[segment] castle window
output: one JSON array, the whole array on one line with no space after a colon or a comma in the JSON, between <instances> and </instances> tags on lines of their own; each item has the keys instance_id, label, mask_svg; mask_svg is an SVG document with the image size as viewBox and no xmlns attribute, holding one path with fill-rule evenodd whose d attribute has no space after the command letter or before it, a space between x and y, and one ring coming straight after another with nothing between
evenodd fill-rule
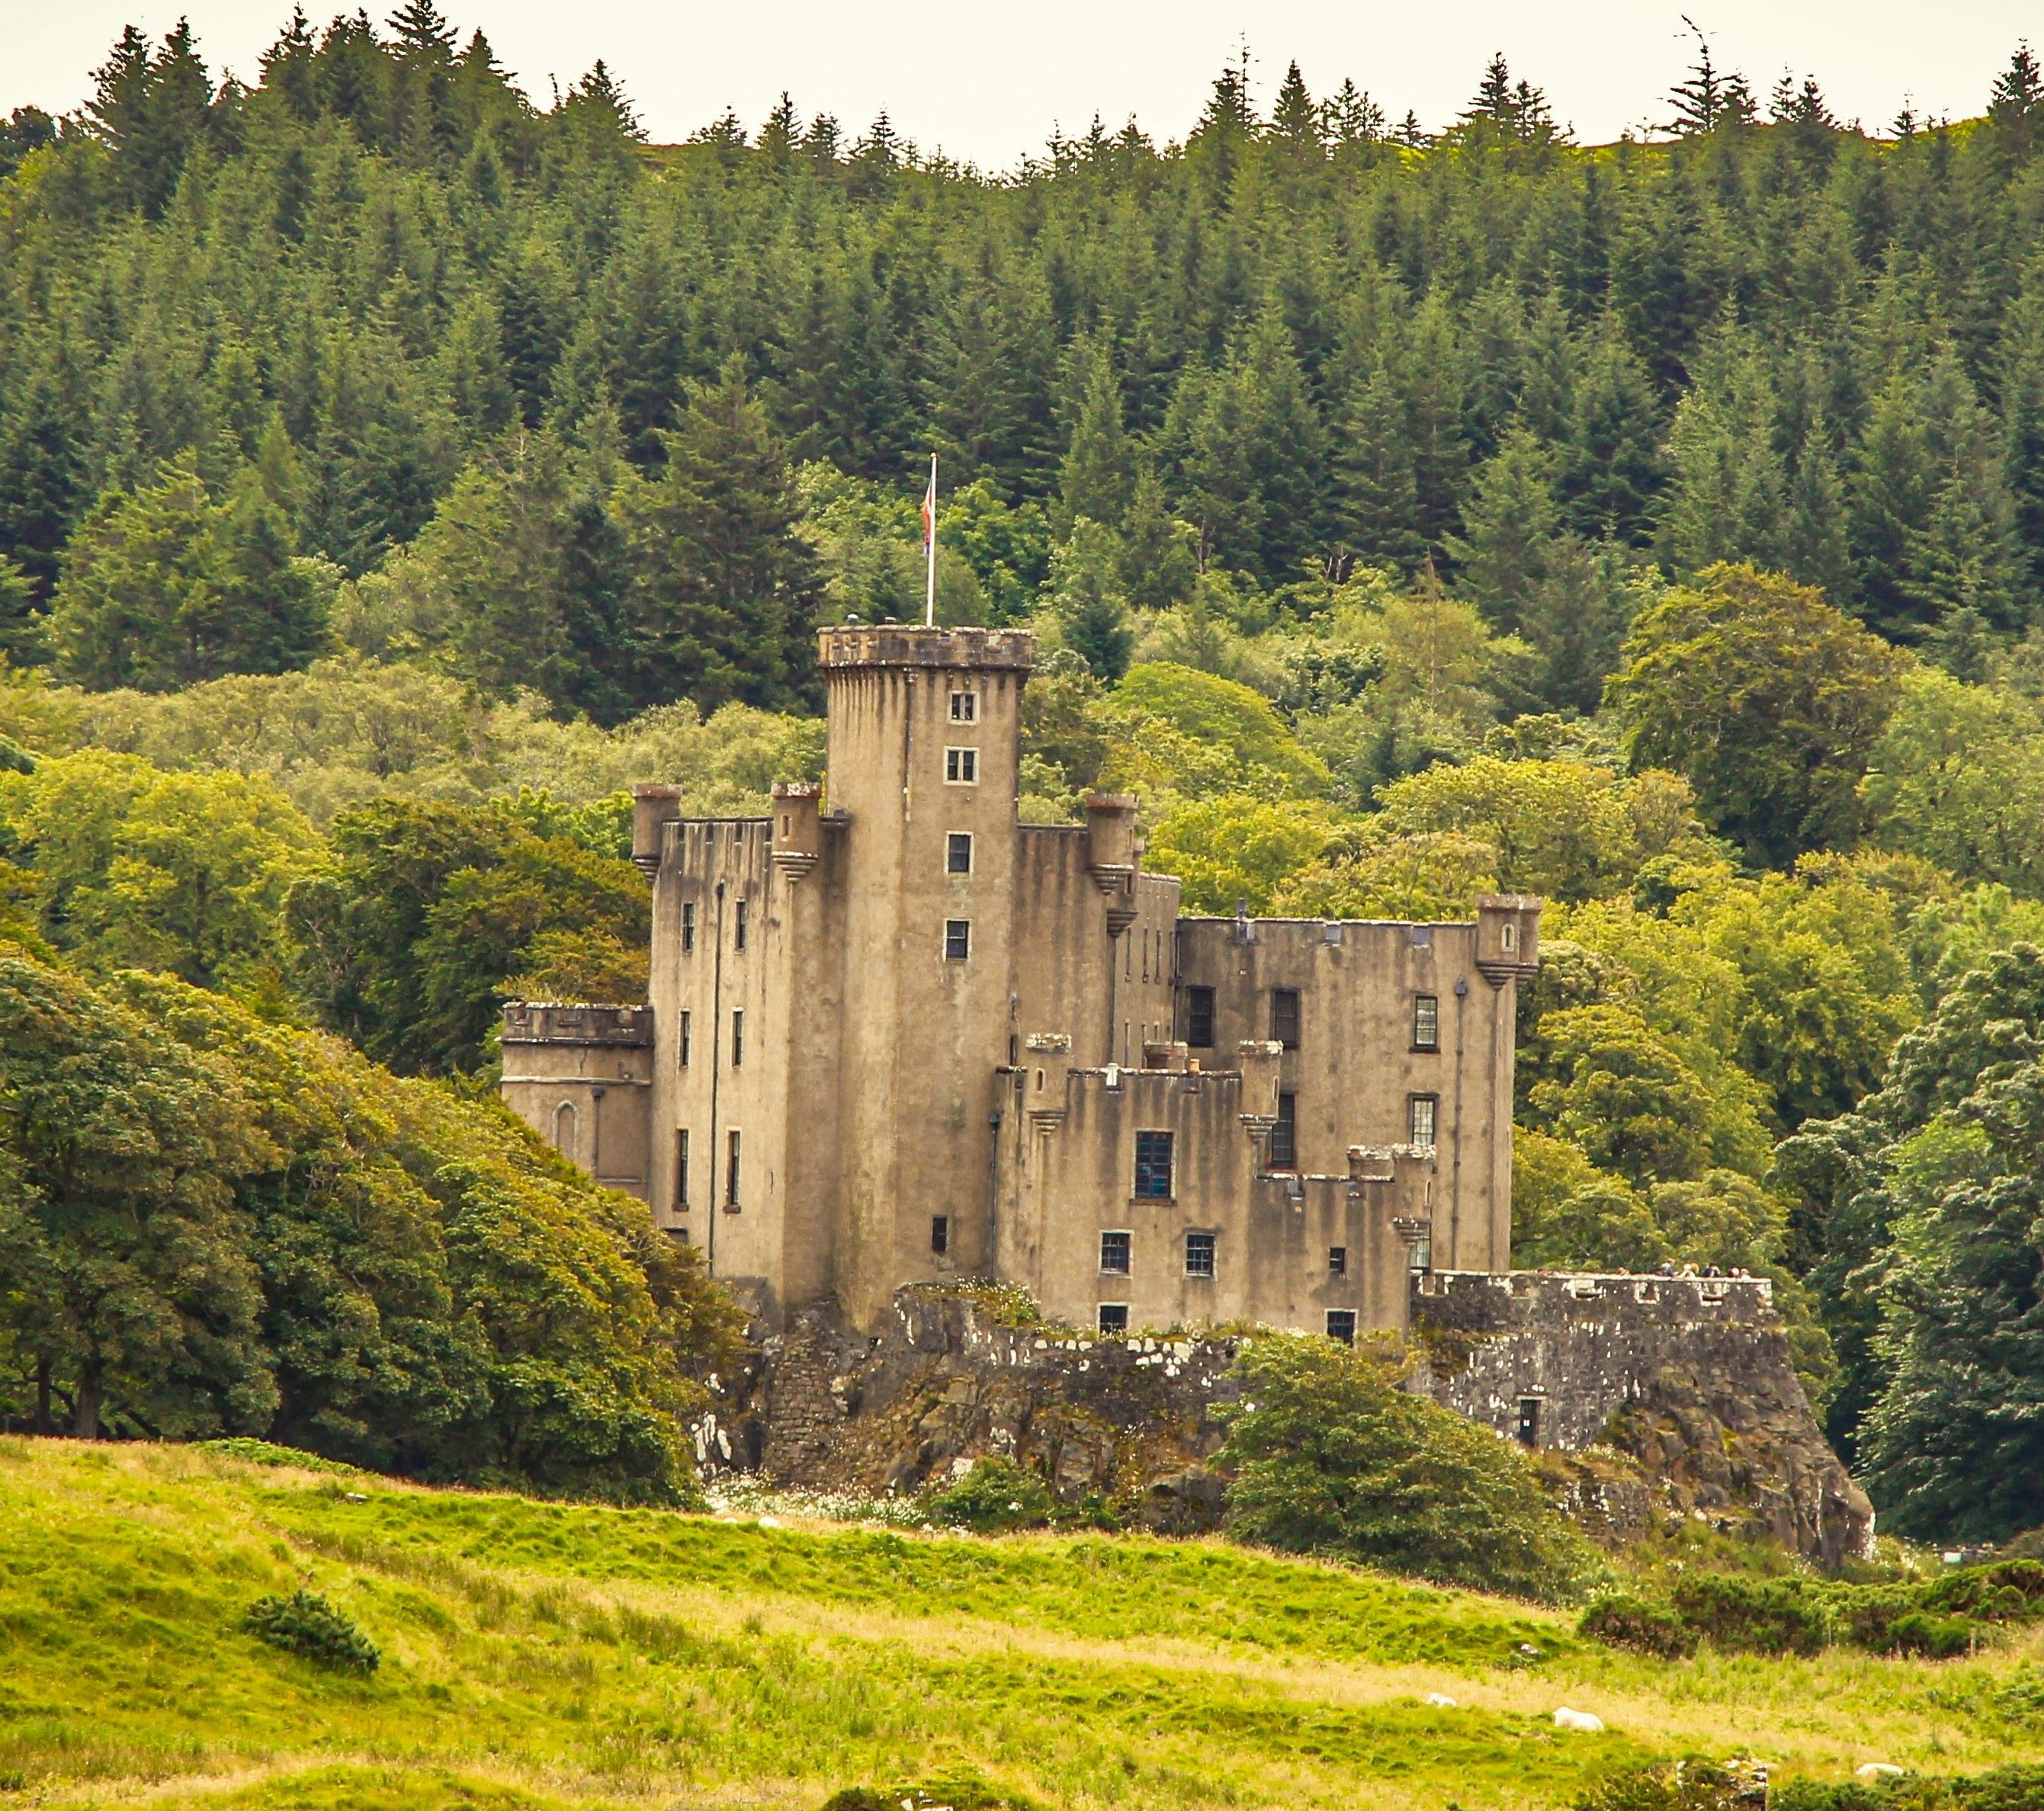
<instances>
[{"instance_id":1,"label":"castle window","mask_svg":"<svg viewBox=\"0 0 2044 1811\"><path fill-rule=\"evenodd\" d=\"M677 1211L686 1211L690 1206L690 1131L686 1129L680 1129L676 1131L676 1180L674 1202Z\"/></svg>"},{"instance_id":2,"label":"castle window","mask_svg":"<svg viewBox=\"0 0 2044 1811\"><path fill-rule=\"evenodd\" d=\"M693 900L682 903L681 924L681 949L684 954L691 953L694 949L696 907Z\"/></svg>"},{"instance_id":3,"label":"castle window","mask_svg":"<svg viewBox=\"0 0 2044 1811\"><path fill-rule=\"evenodd\" d=\"M1215 1027L1215 991L1212 987L1195 986L1187 988L1187 1042L1190 1047L1204 1049L1213 1046Z\"/></svg>"},{"instance_id":4,"label":"castle window","mask_svg":"<svg viewBox=\"0 0 2044 1811\"><path fill-rule=\"evenodd\" d=\"M1345 1246L1336 1245L1328 1248L1327 1272L1332 1276L1344 1276L1347 1272L1347 1249Z\"/></svg>"},{"instance_id":5,"label":"castle window","mask_svg":"<svg viewBox=\"0 0 2044 1811\"><path fill-rule=\"evenodd\" d=\"M947 783L962 785L977 784L977 749L969 747L947 747L945 750L945 777Z\"/></svg>"},{"instance_id":6,"label":"castle window","mask_svg":"<svg viewBox=\"0 0 2044 1811\"><path fill-rule=\"evenodd\" d=\"M741 1133L736 1129L728 1133L725 1204L726 1211L736 1211L740 1207L741 1147Z\"/></svg>"},{"instance_id":7,"label":"castle window","mask_svg":"<svg viewBox=\"0 0 2044 1811\"><path fill-rule=\"evenodd\" d=\"M1438 996L1421 993L1415 996L1412 1042L1414 1050L1436 1050L1439 1047L1439 1020Z\"/></svg>"},{"instance_id":8,"label":"castle window","mask_svg":"<svg viewBox=\"0 0 2044 1811\"><path fill-rule=\"evenodd\" d=\"M678 1067L686 1069L690 1065L692 1049L692 1012L685 1009L680 1015L678 1047Z\"/></svg>"},{"instance_id":9,"label":"castle window","mask_svg":"<svg viewBox=\"0 0 2044 1811\"><path fill-rule=\"evenodd\" d=\"M1135 1157L1134 1194L1139 1199L1170 1199L1172 1195L1173 1165L1173 1134L1169 1131L1139 1130L1135 1135Z\"/></svg>"},{"instance_id":10,"label":"castle window","mask_svg":"<svg viewBox=\"0 0 2044 1811\"><path fill-rule=\"evenodd\" d=\"M1102 1274L1127 1276L1131 1273L1132 1249L1132 1234L1127 1231L1105 1231L1101 1234L1099 1268Z\"/></svg>"},{"instance_id":11,"label":"castle window","mask_svg":"<svg viewBox=\"0 0 2044 1811\"><path fill-rule=\"evenodd\" d=\"M944 955L947 961L966 961L970 955L970 922L964 919L947 919L944 930Z\"/></svg>"},{"instance_id":12,"label":"castle window","mask_svg":"<svg viewBox=\"0 0 2044 1811\"><path fill-rule=\"evenodd\" d=\"M1127 1333L1128 1324L1128 1309L1127 1304L1101 1303L1097 1307L1097 1329L1101 1335L1120 1335Z\"/></svg>"},{"instance_id":13,"label":"castle window","mask_svg":"<svg viewBox=\"0 0 2044 1811\"><path fill-rule=\"evenodd\" d=\"M1351 1346L1355 1338L1357 1316L1354 1310L1330 1310L1326 1312L1325 1327L1327 1337Z\"/></svg>"},{"instance_id":14,"label":"castle window","mask_svg":"<svg viewBox=\"0 0 2044 1811\"><path fill-rule=\"evenodd\" d=\"M1409 927L1409 940L1411 946L1416 948L1430 948L1431 944L1431 926L1414 925Z\"/></svg>"},{"instance_id":15,"label":"castle window","mask_svg":"<svg viewBox=\"0 0 2044 1811\"><path fill-rule=\"evenodd\" d=\"M947 835L946 869L948 873L957 875L970 874L973 865L973 838L970 833L952 832Z\"/></svg>"},{"instance_id":16,"label":"castle window","mask_svg":"<svg viewBox=\"0 0 2044 1811\"><path fill-rule=\"evenodd\" d=\"M578 1115L574 1104L563 1101L557 1107L554 1116L553 1130L553 1142L556 1149L573 1161L578 1156Z\"/></svg>"},{"instance_id":17,"label":"castle window","mask_svg":"<svg viewBox=\"0 0 2044 1811\"><path fill-rule=\"evenodd\" d=\"M732 1068L741 1067L743 1051L743 1027L744 1015L742 1009L734 1009L732 1014L731 1045L731 1064Z\"/></svg>"},{"instance_id":18,"label":"castle window","mask_svg":"<svg viewBox=\"0 0 2044 1811\"><path fill-rule=\"evenodd\" d=\"M1188 1232L1185 1237L1185 1275L1189 1278L1212 1278L1215 1275L1216 1234L1208 1232Z\"/></svg>"},{"instance_id":19,"label":"castle window","mask_svg":"<svg viewBox=\"0 0 2044 1811\"><path fill-rule=\"evenodd\" d=\"M1528 1396L1519 1399L1515 1435L1519 1443L1530 1448L1538 1448L1541 1445L1543 1399Z\"/></svg>"},{"instance_id":20,"label":"castle window","mask_svg":"<svg viewBox=\"0 0 2044 1811\"><path fill-rule=\"evenodd\" d=\"M1438 1097L1430 1095L1415 1095L1408 1097L1408 1142L1415 1147L1432 1148L1436 1141Z\"/></svg>"},{"instance_id":21,"label":"castle window","mask_svg":"<svg viewBox=\"0 0 2044 1811\"><path fill-rule=\"evenodd\" d=\"M1297 1136L1297 1101L1294 1092L1285 1091L1278 1093L1276 1118L1270 1138L1270 1165L1273 1169L1293 1170L1298 1167Z\"/></svg>"},{"instance_id":22,"label":"castle window","mask_svg":"<svg viewBox=\"0 0 2044 1811\"><path fill-rule=\"evenodd\" d=\"M955 691L949 695L949 710L951 720L956 723L970 723L977 721L978 693L968 691Z\"/></svg>"},{"instance_id":23,"label":"castle window","mask_svg":"<svg viewBox=\"0 0 2044 1811\"><path fill-rule=\"evenodd\" d=\"M1300 1042L1301 999L1298 990L1279 988L1272 991L1270 1038L1288 1049L1297 1049Z\"/></svg>"},{"instance_id":24,"label":"castle window","mask_svg":"<svg viewBox=\"0 0 2044 1811\"><path fill-rule=\"evenodd\" d=\"M933 1254L941 1256L947 1254L949 1242L949 1217L946 1215L934 1215L931 1221L931 1249Z\"/></svg>"},{"instance_id":25,"label":"castle window","mask_svg":"<svg viewBox=\"0 0 2044 1811\"><path fill-rule=\"evenodd\" d=\"M747 946L749 914L749 900L741 897L736 902L735 914L735 948L743 952Z\"/></svg>"},{"instance_id":26,"label":"castle window","mask_svg":"<svg viewBox=\"0 0 2044 1811\"><path fill-rule=\"evenodd\" d=\"M1508 922L1501 927L1501 946L1504 952L1510 953L1516 950L1517 926L1514 923Z\"/></svg>"}]
</instances>

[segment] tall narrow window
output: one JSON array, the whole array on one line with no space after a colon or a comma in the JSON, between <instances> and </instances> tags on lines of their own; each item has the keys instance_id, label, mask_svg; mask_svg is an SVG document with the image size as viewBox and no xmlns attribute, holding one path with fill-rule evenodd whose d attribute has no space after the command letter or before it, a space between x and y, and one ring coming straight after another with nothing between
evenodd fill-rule
<instances>
[{"instance_id":1,"label":"tall narrow window","mask_svg":"<svg viewBox=\"0 0 2044 1811\"><path fill-rule=\"evenodd\" d=\"M1357 1316L1353 1310L1330 1310L1326 1312L1325 1326L1327 1337L1346 1345L1353 1345L1355 1338Z\"/></svg>"},{"instance_id":2,"label":"tall narrow window","mask_svg":"<svg viewBox=\"0 0 2044 1811\"><path fill-rule=\"evenodd\" d=\"M1297 1049L1300 1043L1301 996L1297 989L1280 988L1272 991L1270 1038L1288 1049Z\"/></svg>"},{"instance_id":3,"label":"tall narrow window","mask_svg":"<svg viewBox=\"0 0 2044 1811\"><path fill-rule=\"evenodd\" d=\"M946 1215L934 1215L931 1221L931 1250L934 1255L943 1256L947 1254L949 1242L949 1217Z\"/></svg>"},{"instance_id":4,"label":"tall narrow window","mask_svg":"<svg viewBox=\"0 0 2044 1811\"><path fill-rule=\"evenodd\" d=\"M945 751L945 777L947 783L962 785L977 784L977 750L970 747L947 747Z\"/></svg>"},{"instance_id":5,"label":"tall narrow window","mask_svg":"<svg viewBox=\"0 0 2044 1811\"><path fill-rule=\"evenodd\" d=\"M1189 1278L1212 1278L1216 1272L1216 1235L1210 1232L1188 1232L1185 1237L1185 1275Z\"/></svg>"},{"instance_id":6,"label":"tall narrow window","mask_svg":"<svg viewBox=\"0 0 2044 1811\"><path fill-rule=\"evenodd\" d=\"M1416 1147L1431 1148L1435 1145L1438 1097L1430 1095L1416 1095L1409 1097L1409 1143Z\"/></svg>"},{"instance_id":7,"label":"tall narrow window","mask_svg":"<svg viewBox=\"0 0 2044 1811\"><path fill-rule=\"evenodd\" d=\"M951 721L970 724L977 721L978 693L967 691L957 691L948 695Z\"/></svg>"},{"instance_id":8,"label":"tall narrow window","mask_svg":"<svg viewBox=\"0 0 2044 1811\"><path fill-rule=\"evenodd\" d=\"M735 949L742 951L747 948L749 919L749 900L741 897L735 904Z\"/></svg>"},{"instance_id":9,"label":"tall narrow window","mask_svg":"<svg viewBox=\"0 0 2044 1811\"><path fill-rule=\"evenodd\" d=\"M1139 1130L1136 1133L1134 1195L1139 1199L1170 1199L1172 1195L1173 1169L1173 1134L1167 1130Z\"/></svg>"},{"instance_id":10,"label":"tall narrow window","mask_svg":"<svg viewBox=\"0 0 2044 1811\"><path fill-rule=\"evenodd\" d=\"M947 873L956 875L970 874L973 866L973 837L970 833L952 832L947 834L946 866Z\"/></svg>"},{"instance_id":11,"label":"tall narrow window","mask_svg":"<svg viewBox=\"0 0 2044 1811\"><path fill-rule=\"evenodd\" d=\"M1270 1166L1274 1170L1293 1170L1297 1168L1297 1121L1296 1093L1286 1090L1278 1094L1277 1117L1271 1130L1269 1144Z\"/></svg>"},{"instance_id":12,"label":"tall narrow window","mask_svg":"<svg viewBox=\"0 0 2044 1811\"><path fill-rule=\"evenodd\" d=\"M675 1204L677 1209L685 1211L690 1206L690 1131L686 1129L678 1129L675 1134L676 1168Z\"/></svg>"},{"instance_id":13,"label":"tall narrow window","mask_svg":"<svg viewBox=\"0 0 2044 1811\"><path fill-rule=\"evenodd\" d=\"M1420 994L1415 996L1412 1042L1413 1049L1428 1051L1437 1049L1439 1046L1439 1019L1438 996L1430 994Z\"/></svg>"},{"instance_id":14,"label":"tall narrow window","mask_svg":"<svg viewBox=\"0 0 2044 1811\"><path fill-rule=\"evenodd\" d=\"M554 1145L558 1150L572 1160L578 1157L578 1117L575 1107L571 1103L563 1101L558 1106L554 1118Z\"/></svg>"},{"instance_id":15,"label":"tall narrow window","mask_svg":"<svg viewBox=\"0 0 2044 1811\"><path fill-rule=\"evenodd\" d=\"M681 932L681 949L684 954L691 953L695 947L696 907L693 901L685 901L682 906Z\"/></svg>"},{"instance_id":16,"label":"tall narrow window","mask_svg":"<svg viewBox=\"0 0 2044 1811\"><path fill-rule=\"evenodd\" d=\"M742 1009L734 1009L732 1014L731 1042L731 1063L733 1069L742 1065L743 1049L743 1027L744 1015Z\"/></svg>"},{"instance_id":17,"label":"tall narrow window","mask_svg":"<svg viewBox=\"0 0 2044 1811\"><path fill-rule=\"evenodd\" d=\"M944 941L944 955L947 961L966 961L970 954L970 921L962 919L947 919L945 923Z\"/></svg>"},{"instance_id":18,"label":"tall narrow window","mask_svg":"<svg viewBox=\"0 0 2044 1811\"><path fill-rule=\"evenodd\" d=\"M1187 988L1186 1034L1188 1045L1194 1048L1212 1048L1215 1040L1215 991L1212 987L1193 986Z\"/></svg>"},{"instance_id":19,"label":"tall narrow window","mask_svg":"<svg viewBox=\"0 0 2044 1811\"><path fill-rule=\"evenodd\" d=\"M1127 1276L1131 1273L1132 1235L1128 1231L1105 1231L1101 1234L1099 1268L1101 1274Z\"/></svg>"},{"instance_id":20,"label":"tall narrow window","mask_svg":"<svg viewBox=\"0 0 2044 1811\"><path fill-rule=\"evenodd\" d=\"M678 1044L678 1066L685 1069L690 1065L692 1053L692 1012L685 1009L680 1015Z\"/></svg>"},{"instance_id":21,"label":"tall narrow window","mask_svg":"<svg viewBox=\"0 0 2044 1811\"><path fill-rule=\"evenodd\" d=\"M736 1129L728 1133L725 1203L728 1211L736 1211L740 1206L741 1159L741 1133Z\"/></svg>"},{"instance_id":22,"label":"tall narrow window","mask_svg":"<svg viewBox=\"0 0 2044 1811\"><path fill-rule=\"evenodd\" d=\"M1344 1276L1347 1272L1347 1247L1337 1245L1328 1248L1328 1273L1331 1276Z\"/></svg>"}]
</instances>

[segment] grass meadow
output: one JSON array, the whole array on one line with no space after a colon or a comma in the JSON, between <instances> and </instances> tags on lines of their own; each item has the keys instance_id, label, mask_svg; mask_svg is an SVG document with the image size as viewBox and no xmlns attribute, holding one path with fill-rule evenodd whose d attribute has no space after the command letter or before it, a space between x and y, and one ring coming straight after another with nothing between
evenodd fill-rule
<instances>
[{"instance_id":1,"label":"grass meadow","mask_svg":"<svg viewBox=\"0 0 2044 1811\"><path fill-rule=\"evenodd\" d=\"M1055 1534L985 1539L559 1505L261 1465L197 1448L0 1439L0 1804L517 1811L551 1806L817 1807L838 1788L974 1775L1052 1807L1374 1807L1497 1811L1569 1805L1602 1775L1660 1755L1754 1752L1786 1771L1835 1778L1867 1759L1946 1773L2044 1757L2044 1633L1942 1665L1834 1651L1810 1661L1713 1656L1662 1663L1579 1644L1567 1615L1208 1543ZM332 1674L263 1645L240 1626L254 1598L302 1585L328 1596L378 1644L383 1664L367 1679ZM1550 1713L1562 1703L1602 1716L1604 1735L1557 1732Z\"/></svg>"}]
</instances>

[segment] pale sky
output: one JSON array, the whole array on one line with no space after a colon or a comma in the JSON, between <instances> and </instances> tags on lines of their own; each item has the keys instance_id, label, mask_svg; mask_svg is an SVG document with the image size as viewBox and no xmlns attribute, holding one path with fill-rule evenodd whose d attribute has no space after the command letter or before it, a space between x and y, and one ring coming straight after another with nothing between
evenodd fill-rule
<instances>
[{"instance_id":1,"label":"pale sky","mask_svg":"<svg viewBox=\"0 0 2044 1811\"><path fill-rule=\"evenodd\" d=\"M1133 113L1158 140L1181 136L1196 116L1213 73L1248 38L1254 97L1264 106L1293 58L1316 97L1351 76L1397 120L1409 107L1435 130L1461 109L1493 50L1547 92L1557 113L1589 142L1665 118L1666 90L1684 74L1694 47L1681 23L1685 10L1711 35L1720 64L1743 70L1762 98L1785 67L1816 73L1837 114L1884 128L1906 102L1931 117L1975 113L2019 37L2044 42L2044 3L2034 0L1677 0L1668 5L1605 0L1039 0L1021 6L781 0L781 4L673 4L670 0L442 0L463 33L480 24L505 66L540 106L601 56L620 77L656 142L678 140L729 106L755 128L785 87L805 115L827 109L855 134L884 107L905 137L995 169L1039 149L1054 127L1082 132L1096 113L1116 128ZM289 16L290 0L0 0L0 112L29 102L56 113L75 108L90 91L89 71L129 21L156 34L188 13L210 69L255 79L259 53ZM316 21L339 9L336 0L305 0Z\"/></svg>"}]
</instances>

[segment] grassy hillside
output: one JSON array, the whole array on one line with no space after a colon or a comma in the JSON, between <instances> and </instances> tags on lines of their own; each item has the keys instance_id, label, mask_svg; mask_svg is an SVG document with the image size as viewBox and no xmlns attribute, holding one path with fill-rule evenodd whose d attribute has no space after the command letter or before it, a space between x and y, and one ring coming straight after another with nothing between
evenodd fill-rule
<instances>
[{"instance_id":1,"label":"grassy hillside","mask_svg":"<svg viewBox=\"0 0 2044 1811\"><path fill-rule=\"evenodd\" d=\"M513 1497L434 1493L363 1475L265 1468L203 1450L0 1439L0 1802L408 1808L663 1803L816 1806L839 1787L973 1773L1052 1805L1534 1807L1568 1805L1596 1775L1654 1754L1750 1748L1795 1771L1831 1778L1869 1758L1945 1772L2044 1755L2036 1637L1942 1667L1833 1652L1812 1662L1710 1658L1673 1667L1583 1648L1548 1613L1204 1544L1049 1537L986 1541L540 1504ZM378 1643L383 1665L368 1679L328 1673L262 1645L240 1625L253 1599L303 1585L326 1595ZM1563 1702L1602 1714L1605 1736L1556 1734L1548 1717ZM1515 1665L1523 1641L1543 1658Z\"/></svg>"}]
</instances>

